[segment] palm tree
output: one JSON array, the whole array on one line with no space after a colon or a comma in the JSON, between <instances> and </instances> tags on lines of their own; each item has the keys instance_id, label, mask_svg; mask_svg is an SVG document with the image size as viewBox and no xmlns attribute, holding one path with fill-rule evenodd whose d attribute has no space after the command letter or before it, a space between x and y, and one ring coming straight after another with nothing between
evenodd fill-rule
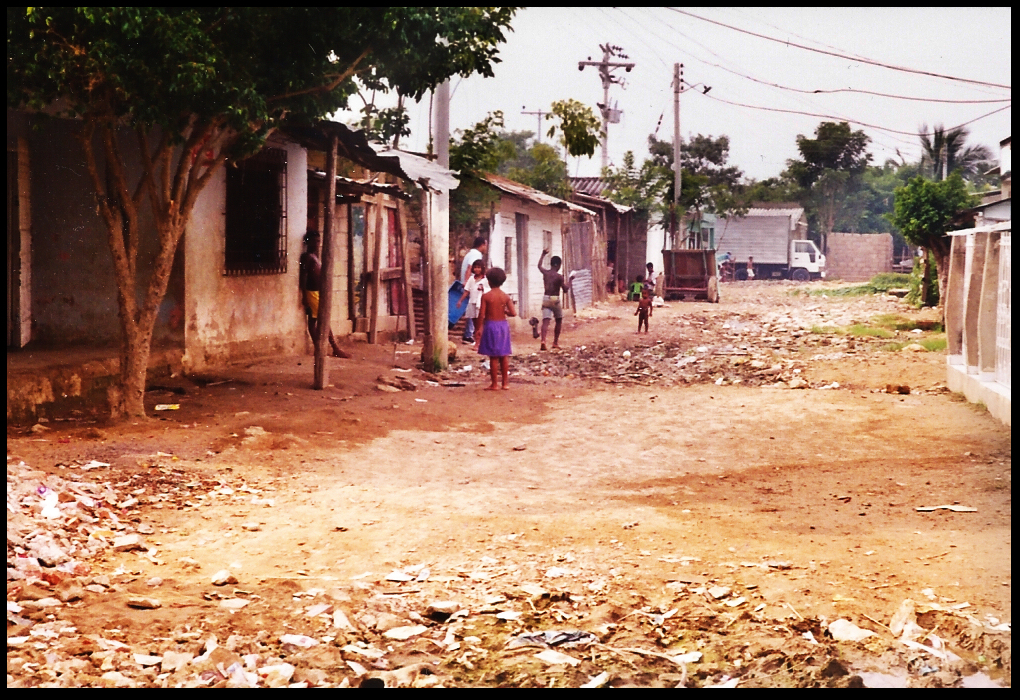
<instances>
[{"instance_id":1,"label":"palm tree","mask_svg":"<svg viewBox=\"0 0 1020 700\"><path fill-rule=\"evenodd\" d=\"M927 124L922 124L919 135L923 150L922 159L922 171L931 174L935 181L941 181L953 172L958 170L964 179L976 184L982 181L985 172L992 167L994 163L991 150L984 145L965 146L965 142L970 132L964 126L948 130L941 124L937 124L929 135Z\"/></svg>"}]
</instances>

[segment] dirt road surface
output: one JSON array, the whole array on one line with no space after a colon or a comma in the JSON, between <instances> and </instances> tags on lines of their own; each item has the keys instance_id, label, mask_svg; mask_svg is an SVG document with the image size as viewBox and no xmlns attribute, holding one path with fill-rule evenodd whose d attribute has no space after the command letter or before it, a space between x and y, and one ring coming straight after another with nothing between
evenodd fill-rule
<instances>
[{"instance_id":1,"label":"dirt road surface","mask_svg":"<svg viewBox=\"0 0 1020 700\"><path fill-rule=\"evenodd\" d=\"M1011 432L982 410L944 389L945 356L933 319L888 296L836 296L831 286L757 282L723 286L723 303L672 302L652 315L650 333L637 335L633 304L610 302L566 322L561 353L540 353L530 330L515 338L509 392L484 392L488 373L468 347L441 378L420 372L416 347L351 345L352 359L331 361L332 387L313 392L311 357L290 357L173 382L149 392L146 405L179 404L142 422L107 427L74 417L8 433L8 687L17 686L612 686L1009 686L1011 682Z\"/></svg>"}]
</instances>

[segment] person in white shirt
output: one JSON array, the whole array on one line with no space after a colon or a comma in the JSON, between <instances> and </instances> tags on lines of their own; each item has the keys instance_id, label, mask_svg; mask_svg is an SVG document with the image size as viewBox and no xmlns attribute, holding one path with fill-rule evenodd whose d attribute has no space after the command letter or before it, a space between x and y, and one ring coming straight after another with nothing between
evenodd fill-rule
<instances>
[{"instance_id":1,"label":"person in white shirt","mask_svg":"<svg viewBox=\"0 0 1020 700\"><path fill-rule=\"evenodd\" d=\"M474 239L473 247L464 257L461 264L459 277L458 278L466 288L468 278L471 274L472 265L475 261L480 260L484 263L484 259L488 249L488 240L480 236Z\"/></svg>"},{"instance_id":2,"label":"person in white shirt","mask_svg":"<svg viewBox=\"0 0 1020 700\"><path fill-rule=\"evenodd\" d=\"M482 296L491 289L485 275L485 266L481 260L476 260L471 267L471 274L465 284L464 293L458 301L458 306L464 302L465 298L469 301L465 317L466 321L465 326L464 343L474 343L475 319L478 318L480 305Z\"/></svg>"}]
</instances>

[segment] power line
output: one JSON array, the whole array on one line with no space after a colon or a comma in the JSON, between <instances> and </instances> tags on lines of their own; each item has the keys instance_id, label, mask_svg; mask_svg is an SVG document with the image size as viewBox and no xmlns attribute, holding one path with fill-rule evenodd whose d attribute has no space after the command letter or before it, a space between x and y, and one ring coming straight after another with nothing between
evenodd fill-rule
<instances>
[{"instance_id":1,"label":"power line","mask_svg":"<svg viewBox=\"0 0 1020 700\"><path fill-rule=\"evenodd\" d=\"M759 38L789 46L836 57L855 61L899 71L923 75L955 81L1011 90L1011 86L953 76L888 64L870 59L838 52L824 50L789 41L775 38L697 15L677 8L666 7L671 11Z\"/></svg>"},{"instance_id":2,"label":"power line","mask_svg":"<svg viewBox=\"0 0 1020 700\"><path fill-rule=\"evenodd\" d=\"M705 64L725 71L760 84L786 90L797 93L812 94L830 91L812 91L802 90L764 81L731 68L703 59L681 49L677 45L676 49L688 55L693 59ZM725 62L724 58L716 53L710 48L687 35L681 30L667 20L661 20L675 32L689 41L699 46L720 60ZM925 98L915 98L908 96L894 95L864 90L841 89L847 91L855 91L867 94L873 94L908 100L928 101ZM893 134L898 133L916 137L916 133L899 131L883 127L874 126L874 128L884 130ZM671 44L670 40L665 39L650 27L644 26L648 31L666 43ZM984 103L987 101L951 100L945 100L945 102L956 103ZM828 117L838 119L842 121L850 121L867 126L867 123L841 117ZM896 140L906 144L914 145L913 140L902 139L896 136L891 137ZM896 149L874 138L875 143L891 150ZM1010 100L988 100L988 103L1012 102ZM798 113L808 115L813 115L813 113L786 110L792 113ZM810 105L807 101L799 99L797 101ZM942 100L930 100L934 102L942 102ZM830 92L838 92L836 89Z\"/></svg>"},{"instance_id":3,"label":"power line","mask_svg":"<svg viewBox=\"0 0 1020 700\"><path fill-rule=\"evenodd\" d=\"M824 114L753 105L726 100L715 95L704 95L714 100L735 106L759 110L802 115L847 122L891 133L912 136L917 136L916 133L892 129L849 118ZM948 130L956 129L967 125L1010 108L1012 105L1006 105L985 114L957 125Z\"/></svg>"}]
</instances>

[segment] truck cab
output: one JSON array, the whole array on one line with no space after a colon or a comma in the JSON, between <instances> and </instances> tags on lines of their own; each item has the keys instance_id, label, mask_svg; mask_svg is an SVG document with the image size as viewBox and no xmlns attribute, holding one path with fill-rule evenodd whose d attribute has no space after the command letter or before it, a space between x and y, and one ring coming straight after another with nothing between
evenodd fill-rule
<instances>
[{"instance_id":1,"label":"truck cab","mask_svg":"<svg viewBox=\"0 0 1020 700\"><path fill-rule=\"evenodd\" d=\"M789 272L790 278L796 281L808 281L812 279L824 278L826 274L825 266L827 260L812 240L791 240Z\"/></svg>"}]
</instances>

